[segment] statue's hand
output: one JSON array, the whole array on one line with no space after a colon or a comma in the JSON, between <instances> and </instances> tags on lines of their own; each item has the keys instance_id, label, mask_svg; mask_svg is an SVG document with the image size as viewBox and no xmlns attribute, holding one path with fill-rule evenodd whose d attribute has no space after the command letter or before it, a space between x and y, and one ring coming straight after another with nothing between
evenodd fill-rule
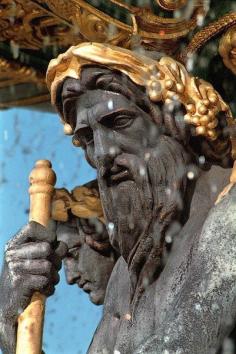
<instances>
[{"instance_id":1,"label":"statue's hand","mask_svg":"<svg viewBox=\"0 0 236 354\"><path fill-rule=\"evenodd\" d=\"M5 255L4 266L0 282L0 291L1 295L0 304L0 324L3 329L0 333L0 343L4 353L13 353L15 346L15 339L11 336L15 336L15 328L18 315L27 307L34 292L38 291L47 296L53 295L55 289L55 285L59 282L59 277L58 272L61 267L61 261L67 251L67 246L62 242L57 242L55 232L50 228L47 229L35 222L31 222L23 228L10 240L6 246Z\"/></svg>"}]
</instances>

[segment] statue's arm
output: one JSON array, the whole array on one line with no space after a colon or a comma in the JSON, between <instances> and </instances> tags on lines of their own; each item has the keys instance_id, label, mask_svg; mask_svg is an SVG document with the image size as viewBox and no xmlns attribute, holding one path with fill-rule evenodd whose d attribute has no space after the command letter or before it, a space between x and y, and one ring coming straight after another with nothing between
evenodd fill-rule
<instances>
[{"instance_id":1,"label":"statue's arm","mask_svg":"<svg viewBox=\"0 0 236 354\"><path fill-rule=\"evenodd\" d=\"M56 241L56 235L55 230L46 229L36 222L31 222L20 230L7 244L4 257L4 264L0 279L0 348L4 354L15 354L16 342L17 319L20 313L27 307L34 292L39 291L48 297L53 294L55 287L59 280L58 272L61 266L61 260L67 252L67 248L64 243Z\"/></svg>"},{"instance_id":2,"label":"statue's arm","mask_svg":"<svg viewBox=\"0 0 236 354\"><path fill-rule=\"evenodd\" d=\"M222 343L224 338L229 334L235 325L236 317L236 187L233 187L228 195L217 205L211 210L204 224L199 238L195 240L195 244L190 259L191 264L188 271L184 284L178 292L172 293L176 290L170 289L166 296L174 297L172 304L168 311L167 315L163 315L164 319L149 338L133 352L137 354L145 353L154 354L166 353L171 354L175 353L188 354L203 354L216 353ZM158 309L159 314L162 309Z\"/></svg>"}]
</instances>

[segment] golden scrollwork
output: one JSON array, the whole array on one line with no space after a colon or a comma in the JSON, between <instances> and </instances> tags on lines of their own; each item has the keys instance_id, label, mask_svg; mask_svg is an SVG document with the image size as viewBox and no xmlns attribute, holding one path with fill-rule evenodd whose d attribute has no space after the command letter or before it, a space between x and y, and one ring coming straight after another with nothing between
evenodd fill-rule
<instances>
[{"instance_id":1,"label":"golden scrollwork","mask_svg":"<svg viewBox=\"0 0 236 354\"><path fill-rule=\"evenodd\" d=\"M170 104L176 101L180 103L185 107L186 111L184 118L186 123L194 126L196 135L201 135L212 141L217 140L219 131L217 114L224 111L228 125L234 124L231 111L229 107L210 83L190 75L182 64L169 57L163 57L158 61L122 48L96 43L84 43L77 46L71 47L68 51L51 61L47 74L47 83L51 93L52 103L55 105L57 89L62 81L67 77L79 79L82 67L91 64L100 64L119 71L125 74L134 82L139 85L146 87L150 99L155 102L162 102L166 104ZM236 152L234 145L233 153ZM231 139L233 145L236 143ZM64 116L62 119L65 122Z\"/></svg>"},{"instance_id":2,"label":"golden scrollwork","mask_svg":"<svg viewBox=\"0 0 236 354\"><path fill-rule=\"evenodd\" d=\"M133 20L133 24L132 33L136 32L143 40L145 42L157 40L163 41L164 40L172 40L180 38L186 35L197 26L197 19L200 14L204 14L205 12L202 0L194 0L192 14L189 20L182 18L178 19L172 18L168 18L155 15L149 8L144 7L140 7L128 5L122 0L110 0L110 2L124 8L128 11L130 15ZM172 0L157 0L157 3L165 9L172 10L178 8L185 3L185 0L180 0L176 1ZM171 9L171 3L173 8Z\"/></svg>"},{"instance_id":3,"label":"golden scrollwork","mask_svg":"<svg viewBox=\"0 0 236 354\"><path fill-rule=\"evenodd\" d=\"M65 0L4 0L1 2L0 17L0 40L13 40L22 48L38 49L47 46L57 45L67 47L70 45L80 43L86 40L89 41L104 42L129 48L134 44L133 38L139 37L139 42L152 49L156 46L156 48L161 48L160 42L169 41L169 46L171 49L171 41L178 39L186 35L197 26L197 16L204 11L200 0L195 0L196 4L193 8L193 13L189 20L183 19L165 18L155 15L149 8L128 5L124 2L120 0L108 0L115 6L125 8L132 23L131 25L123 22L101 11L83 0L72 0L69 2ZM174 8L184 4L184 0L172 1L174 0L160 0L159 2L162 7Z\"/></svg>"},{"instance_id":4,"label":"golden scrollwork","mask_svg":"<svg viewBox=\"0 0 236 354\"><path fill-rule=\"evenodd\" d=\"M2 89L16 85L32 83L36 85L41 87L44 92L46 92L45 78L43 74L37 71L33 68L18 63L12 60L7 60L4 58L0 57L0 89ZM50 102L50 95L43 93L36 96L8 101L6 102L0 102L0 108L4 108L18 106L33 105L39 103L46 102Z\"/></svg>"},{"instance_id":5,"label":"golden scrollwork","mask_svg":"<svg viewBox=\"0 0 236 354\"><path fill-rule=\"evenodd\" d=\"M64 188L59 189L55 189L52 206L52 219L59 221L64 222L68 221L70 213L75 216L81 218L97 218L104 223L103 211L98 190L94 188L89 188L84 186L80 186L73 189L71 193Z\"/></svg>"},{"instance_id":6,"label":"golden scrollwork","mask_svg":"<svg viewBox=\"0 0 236 354\"><path fill-rule=\"evenodd\" d=\"M160 7L161 6L164 9L170 11L176 10L179 9L187 4L187 0L156 0L156 1Z\"/></svg>"},{"instance_id":7,"label":"golden scrollwork","mask_svg":"<svg viewBox=\"0 0 236 354\"><path fill-rule=\"evenodd\" d=\"M50 94L39 94L39 95L27 98L18 99L14 100L11 100L7 102L0 102L0 109L10 108L17 107L21 107L32 106L44 103L50 104Z\"/></svg>"},{"instance_id":8,"label":"golden scrollwork","mask_svg":"<svg viewBox=\"0 0 236 354\"><path fill-rule=\"evenodd\" d=\"M210 40L217 35L230 27L236 25L236 12L234 12L225 15L218 20L211 23L195 34L185 50L183 52L181 55L181 61L185 62L187 58L196 52L201 48Z\"/></svg>"},{"instance_id":9,"label":"golden scrollwork","mask_svg":"<svg viewBox=\"0 0 236 354\"><path fill-rule=\"evenodd\" d=\"M35 70L35 69L20 64L13 61L7 60L1 57L0 58L0 88L16 84L29 82L34 83L45 86L45 79L43 75Z\"/></svg>"},{"instance_id":10,"label":"golden scrollwork","mask_svg":"<svg viewBox=\"0 0 236 354\"><path fill-rule=\"evenodd\" d=\"M69 22L67 22L55 12L48 10L42 6L41 7L39 2L31 0L16 0L12 1L8 0L3 0L1 3L0 16L0 41L14 41L20 48L33 49L40 49L44 47L55 45L62 46L69 46L79 36L74 33L73 25ZM57 1L58 4L57 9L59 10L60 2Z\"/></svg>"},{"instance_id":11,"label":"golden scrollwork","mask_svg":"<svg viewBox=\"0 0 236 354\"><path fill-rule=\"evenodd\" d=\"M223 59L224 65L228 68L236 75L236 26L233 26L223 35L220 41L219 48L219 52Z\"/></svg>"}]
</instances>

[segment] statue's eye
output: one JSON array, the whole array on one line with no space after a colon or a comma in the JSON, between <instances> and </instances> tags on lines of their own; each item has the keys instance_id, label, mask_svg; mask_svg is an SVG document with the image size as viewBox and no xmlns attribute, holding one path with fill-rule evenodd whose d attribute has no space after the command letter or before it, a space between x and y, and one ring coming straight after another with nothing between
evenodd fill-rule
<instances>
[{"instance_id":1,"label":"statue's eye","mask_svg":"<svg viewBox=\"0 0 236 354\"><path fill-rule=\"evenodd\" d=\"M123 115L116 116L113 120L113 127L116 128L123 128L128 126L132 123L133 119L133 117L125 115L121 114Z\"/></svg>"},{"instance_id":2,"label":"statue's eye","mask_svg":"<svg viewBox=\"0 0 236 354\"><path fill-rule=\"evenodd\" d=\"M126 110L124 110L117 112L112 112L114 113L104 116L100 121L100 123L104 126L111 129L121 129L127 127L132 124L133 121L135 117L135 112Z\"/></svg>"}]
</instances>

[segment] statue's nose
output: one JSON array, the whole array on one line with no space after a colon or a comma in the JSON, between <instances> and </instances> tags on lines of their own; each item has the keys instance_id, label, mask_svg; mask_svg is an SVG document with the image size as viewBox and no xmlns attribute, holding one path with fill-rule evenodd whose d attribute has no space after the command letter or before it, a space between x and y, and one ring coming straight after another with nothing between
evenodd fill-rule
<instances>
[{"instance_id":1,"label":"statue's nose","mask_svg":"<svg viewBox=\"0 0 236 354\"><path fill-rule=\"evenodd\" d=\"M81 277L81 275L79 271L78 270L78 261L68 257L64 259L64 263L66 276L67 283L71 285L76 283Z\"/></svg>"},{"instance_id":2,"label":"statue's nose","mask_svg":"<svg viewBox=\"0 0 236 354\"><path fill-rule=\"evenodd\" d=\"M108 169L112 166L114 158L119 155L121 151L117 143L113 133L109 131L102 130L94 133L94 138L95 156L97 168L99 169L103 168L104 170Z\"/></svg>"}]
</instances>

